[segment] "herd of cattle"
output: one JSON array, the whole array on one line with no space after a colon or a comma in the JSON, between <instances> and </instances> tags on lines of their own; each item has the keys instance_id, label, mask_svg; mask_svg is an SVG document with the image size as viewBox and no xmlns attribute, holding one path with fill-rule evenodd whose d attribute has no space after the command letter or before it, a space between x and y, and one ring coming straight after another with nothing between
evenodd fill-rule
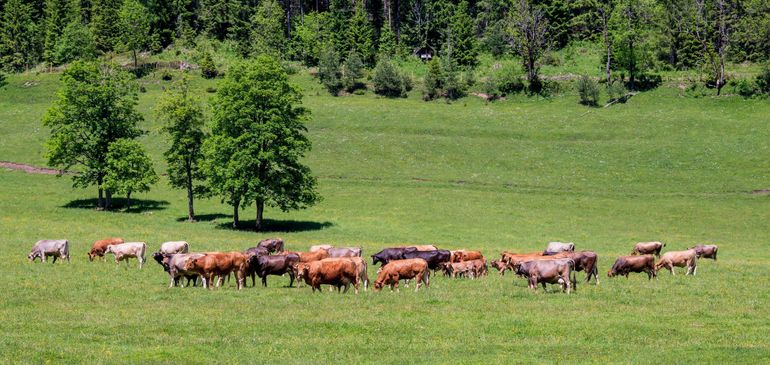
<instances>
[{"instance_id":1,"label":"herd of cattle","mask_svg":"<svg viewBox=\"0 0 770 365\"><path fill-rule=\"evenodd\" d=\"M367 263L362 257L362 249L357 247L334 247L330 245L315 245L305 252L284 250L284 240L278 238L261 240L258 245L241 252L209 252L191 253L189 243L182 241L165 242L152 256L170 277L169 287L189 285L196 286L200 277L203 288L222 285L234 273L238 290L245 286L247 277L251 277L252 286L256 286L256 276L260 277L263 286L267 286L267 277L271 275L289 275L289 287L305 282L314 292L321 289L321 285L330 285L346 292L352 283L357 294L361 285L367 291L369 284ZM515 253L504 251L499 259L487 261L479 251L439 249L432 245L405 246L386 248L372 255L372 265L380 264L373 290L378 291L386 286L398 290L399 280L415 280L415 291L422 285L429 288L431 270L453 278L460 276L473 279L487 275L489 264L503 276L507 270L528 280L528 288L536 289L538 285L556 284L568 293L576 287L575 272L585 271L585 282L589 283L592 277L598 285L598 255L591 251L576 251L573 243L551 242L542 253ZM698 257L716 260L718 247L714 245L698 245L683 251L668 251L661 256L662 242L640 242L635 245L631 255L618 257L608 273L608 277L627 276L631 273L647 273L649 279L656 278L659 269L667 269L674 275L674 267L686 267L686 275L696 275ZM136 257L140 270L145 262L146 242L125 242L120 237L95 241L88 255L90 261L113 253L116 264ZM70 261L68 240L41 240L34 245L28 256L30 262L40 258L43 263L48 256Z\"/></svg>"}]
</instances>

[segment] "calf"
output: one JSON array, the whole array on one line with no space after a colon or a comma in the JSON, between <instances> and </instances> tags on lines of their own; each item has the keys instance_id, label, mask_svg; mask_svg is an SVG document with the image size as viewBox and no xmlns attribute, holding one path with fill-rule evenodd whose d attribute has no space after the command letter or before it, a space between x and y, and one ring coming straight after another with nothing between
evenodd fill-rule
<instances>
[{"instance_id":1,"label":"calf","mask_svg":"<svg viewBox=\"0 0 770 365\"><path fill-rule=\"evenodd\" d=\"M164 254L187 253L189 250L189 244L185 241L168 241L170 242L165 242L161 244L160 250L159 252Z\"/></svg>"},{"instance_id":2,"label":"calf","mask_svg":"<svg viewBox=\"0 0 770 365\"><path fill-rule=\"evenodd\" d=\"M264 287L267 287L267 275L275 275L280 276L288 273L290 278L289 288L293 286L295 278L295 271L292 269L294 265L300 262L300 257L295 254L289 254L287 255L271 255L259 256L253 255L248 258L248 261L246 275L250 275L252 278L253 285L255 285L255 281L254 274L258 275L261 279Z\"/></svg>"},{"instance_id":3,"label":"calf","mask_svg":"<svg viewBox=\"0 0 770 365\"><path fill-rule=\"evenodd\" d=\"M665 268L669 270L673 276L675 274L674 267L687 267L686 275L695 275L697 270L697 255L694 249L683 251L670 251L662 255L659 261L655 266L655 270L657 271L661 268Z\"/></svg>"},{"instance_id":4,"label":"calf","mask_svg":"<svg viewBox=\"0 0 770 365\"><path fill-rule=\"evenodd\" d=\"M570 259L554 259L550 260L537 260L517 263L514 268L515 273L528 279L528 287L531 289L536 289L538 283L542 284L544 290L546 290L546 283L557 284L561 286L563 291L566 291L568 295L572 287L575 283L574 272L574 262Z\"/></svg>"},{"instance_id":5,"label":"calf","mask_svg":"<svg viewBox=\"0 0 770 365\"><path fill-rule=\"evenodd\" d=\"M262 247L266 249L271 253L276 252L280 252L284 251L284 241L280 238L273 238L271 239L267 239L263 240L258 243L257 247Z\"/></svg>"},{"instance_id":6,"label":"calf","mask_svg":"<svg viewBox=\"0 0 770 365\"><path fill-rule=\"evenodd\" d=\"M358 273L356 265L353 260L346 258L329 258L318 261L314 261L303 267L302 277L305 278L306 283L312 287L313 292L317 291L322 292L320 285L332 285L337 287L339 292L343 285L345 288L344 292L347 292L351 283L354 283L355 292L358 293Z\"/></svg>"},{"instance_id":7,"label":"calf","mask_svg":"<svg viewBox=\"0 0 770 365\"><path fill-rule=\"evenodd\" d=\"M327 250L329 258L352 257L362 257L362 249L358 247L342 247L338 248L332 247Z\"/></svg>"},{"instance_id":8,"label":"calf","mask_svg":"<svg viewBox=\"0 0 770 365\"><path fill-rule=\"evenodd\" d=\"M326 244L322 244L320 245L314 245L310 247L309 252L315 252L323 249L326 250L330 249L334 246Z\"/></svg>"},{"instance_id":9,"label":"calf","mask_svg":"<svg viewBox=\"0 0 770 365\"><path fill-rule=\"evenodd\" d=\"M511 270L511 269L506 263L501 260L492 260L490 263L493 268L497 269L500 275L503 276L506 270Z\"/></svg>"},{"instance_id":10,"label":"calf","mask_svg":"<svg viewBox=\"0 0 770 365\"><path fill-rule=\"evenodd\" d=\"M126 267L128 267L128 262L131 257L139 259L139 268L141 269L146 260L145 257L146 243L142 242L130 242L119 244L107 246L105 253L114 253L115 262L117 265L121 261L126 261Z\"/></svg>"},{"instance_id":11,"label":"calf","mask_svg":"<svg viewBox=\"0 0 770 365\"><path fill-rule=\"evenodd\" d=\"M104 254L107 246L111 245L125 243L124 239L120 238L105 238L107 239L98 240L94 242L91 249L88 254L89 261L93 261L94 258L99 257L104 258Z\"/></svg>"},{"instance_id":12,"label":"calf","mask_svg":"<svg viewBox=\"0 0 770 365\"><path fill-rule=\"evenodd\" d=\"M170 283L169 288L179 285L179 286L184 287L184 283L179 282L182 277L187 278L187 286L192 281L194 287L197 283L197 280L199 276L197 272L185 270L184 266L186 261L191 258L199 258L205 255L201 253L164 254L159 252L155 253L153 253L153 257L164 269L170 276Z\"/></svg>"},{"instance_id":13,"label":"calf","mask_svg":"<svg viewBox=\"0 0 770 365\"><path fill-rule=\"evenodd\" d=\"M446 250L432 250L430 251L414 251L404 252L402 255L402 259L412 259L417 258L425 260L428 264L428 268L432 270L436 270L440 269L441 264L445 263L450 261L451 255L450 251Z\"/></svg>"},{"instance_id":14,"label":"calf","mask_svg":"<svg viewBox=\"0 0 770 365\"><path fill-rule=\"evenodd\" d=\"M386 248L375 254L371 255L373 263L375 266L378 262L385 266L389 261L394 260L398 260L403 259L404 253L409 252L413 252L418 251L416 247L410 246L412 247L402 247Z\"/></svg>"},{"instance_id":15,"label":"calf","mask_svg":"<svg viewBox=\"0 0 770 365\"><path fill-rule=\"evenodd\" d=\"M416 283L415 287L415 291L419 290L421 281L427 287L429 287L430 281L430 272L426 261L419 258L413 258L415 259L394 260L383 266L374 285L374 291L380 291L386 285L390 285L391 289L395 288L398 292L398 283L400 279L415 279Z\"/></svg>"},{"instance_id":16,"label":"calf","mask_svg":"<svg viewBox=\"0 0 770 365\"><path fill-rule=\"evenodd\" d=\"M648 274L648 281L653 277L657 278L657 272L654 263L654 255L647 255L635 256L622 256L618 257L612 267L608 272L608 277L612 277L620 275L628 277L631 272L639 273L644 272Z\"/></svg>"},{"instance_id":17,"label":"calf","mask_svg":"<svg viewBox=\"0 0 770 365\"><path fill-rule=\"evenodd\" d=\"M70 260L68 240L41 240L36 242L36 243L28 254L28 258L30 262L34 262L37 258L41 258L41 262L46 262L46 256L53 256L53 263L56 263L57 258L66 259L68 263Z\"/></svg>"},{"instance_id":18,"label":"calf","mask_svg":"<svg viewBox=\"0 0 770 365\"><path fill-rule=\"evenodd\" d=\"M451 252L451 262L457 262L475 260L479 259L483 259L483 255L478 251L460 250L456 250Z\"/></svg>"},{"instance_id":19,"label":"calf","mask_svg":"<svg viewBox=\"0 0 770 365\"><path fill-rule=\"evenodd\" d=\"M597 262L598 258L597 254L591 251L582 251L578 252L564 252L563 256L572 259L575 263L575 271L583 271L586 273L585 282L588 283L593 275L594 278L597 285L599 283Z\"/></svg>"},{"instance_id":20,"label":"calf","mask_svg":"<svg viewBox=\"0 0 770 365\"><path fill-rule=\"evenodd\" d=\"M665 243L654 241L656 242L640 242L635 245L631 254L634 255L640 255L653 254L659 257L662 248L666 246Z\"/></svg>"},{"instance_id":21,"label":"calf","mask_svg":"<svg viewBox=\"0 0 770 365\"><path fill-rule=\"evenodd\" d=\"M318 261L329 257L328 250L322 249L315 252L297 252L299 258L299 262L307 262Z\"/></svg>"},{"instance_id":22,"label":"calf","mask_svg":"<svg viewBox=\"0 0 770 365\"><path fill-rule=\"evenodd\" d=\"M717 257L718 245L697 245L688 249L695 250L697 258L710 258L716 261Z\"/></svg>"},{"instance_id":23,"label":"calf","mask_svg":"<svg viewBox=\"0 0 770 365\"><path fill-rule=\"evenodd\" d=\"M570 242L565 243L563 242L549 242L546 249L543 253L543 255L554 255L563 252L568 252L574 251L575 247L574 243Z\"/></svg>"},{"instance_id":24,"label":"calf","mask_svg":"<svg viewBox=\"0 0 770 365\"><path fill-rule=\"evenodd\" d=\"M243 287L244 278L246 269L247 257L243 253L237 252L209 252L200 257L195 258L191 257L186 260L184 266L184 270L198 273L204 280L204 288L211 288L211 284L215 276L219 278L217 286L220 286L223 278L233 272L236 274L237 286L238 291Z\"/></svg>"},{"instance_id":25,"label":"calf","mask_svg":"<svg viewBox=\"0 0 770 365\"><path fill-rule=\"evenodd\" d=\"M471 278L473 277L473 267L472 262L466 261L464 262L446 262L442 264L442 269L445 276L455 278L459 275Z\"/></svg>"}]
</instances>

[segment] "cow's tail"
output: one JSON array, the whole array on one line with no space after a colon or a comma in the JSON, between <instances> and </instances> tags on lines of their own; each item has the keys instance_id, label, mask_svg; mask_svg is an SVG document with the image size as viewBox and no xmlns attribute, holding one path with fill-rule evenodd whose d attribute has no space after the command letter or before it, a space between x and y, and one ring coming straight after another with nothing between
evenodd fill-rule
<instances>
[{"instance_id":1,"label":"cow's tail","mask_svg":"<svg viewBox=\"0 0 770 365\"><path fill-rule=\"evenodd\" d=\"M571 278L570 278L572 285L572 290L575 291L577 290L577 285L576 274L575 270L572 270L571 273Z\"/></svg>"},{"instance_id":2,"label":"cow's tail","mask_svg":"<svg viewBox=\"0 0 770 365\"><path fill-rule=\"evenodd\" d=\"M64 246L64 252L67 258L68 263L70 260L70 254L69 245L69 241L65 239Z\"/></svg>"}]
</instances>

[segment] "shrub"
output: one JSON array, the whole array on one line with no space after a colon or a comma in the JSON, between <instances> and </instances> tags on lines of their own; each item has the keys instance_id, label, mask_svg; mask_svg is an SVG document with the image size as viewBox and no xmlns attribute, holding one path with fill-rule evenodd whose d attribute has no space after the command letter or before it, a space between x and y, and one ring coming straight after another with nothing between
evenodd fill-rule
<instances>
[{"instance_id":1,"label":"shrub","mask_svg":"<svg viewBox=\"0 0 770 365\"><path fill-rule=\"evenodd\" d=\"M218 72L212 58L211 54L208 52L204 52L202 58L200 62L201 73L203 77L209 79L217 77Z\"/></svg>"},{"instance_id":2,"label":"shrub","mask_svg":"<svg viewBox=\"0 0 770 365\"><path fill-rule=\"evenodd\" d=\"M488 100L492 100L497 99L500 95L497 84L495 79L491 77L486 77L481 80L481 86L482 92L486 94Z\"/></svg>"},{"instance_id":3,"label":"shrub","mask_svg":"<svg viewBox=\"0 0 770 365\"><path fill-rule=\"evenodd\" d=\"M165 81L169 81L172 80L172 76L171 73L166 70L164 70L161 75L161 79Z\"/></svg>"},{"instance_id":4,"label":"shrub","mask_svg":"<svg viewBox=\"0 0 770 365\"><path fill-rule=\"evenodd\" d=\"M733 82L734 91L739 95L745 98L750 98L756 95L761 93L757 87L750 81L745 79L742 79L736 82Z\"/></svg>"},{"instance_id":5,"label":"shrub","mask_svg":"<svg viewBox=\"0 0 770 365\"><path fill-rule=\"evenodd\" d=\"M580 97L580 104L591 106L598 106L599 94L599 87L598 83L587 75L582 75L578 80L576 86L578 92Z\"/></svg>"},{"instance_id":6,"label":"shrub","mask_svg":"<svg viewBox=\"0 0 770 365\"><path fill-rule=\"evenodd\" d=\"M763 94L767 94L770 95L770 63L763 68L760 74L756 78L755 83L759 92Z\"/></svg>"},{"instance_id":7,"label":"shrub","mask_svg":"<svg viewBox=\"0 0 770 365\"><path fill-rule=\"evenodd\" d=\"M427 101L435 99L440 96L441 93L443 76L440 63L439 64L438 58L434 58L427 64L427 72L424 78L423 87L423 100Z\"/></svg>"},{"instance_id":8,"label":"shrub","mask_svg":"<svg viewBox=\"0 0 770 365\"><path fill-rule=\"evenodd\" d=\"M607 92L611 102L621 98L627 94L627 90L624 85L620 80L612 80L607 86Z\"/></svg>"},{"instance_id":9,"label":"shrub","mask_svg":"<svg viewBox=\"0 0 770 365\"><path fill-rule=\"evenodd\" d=\"M396 68L390 60L386 59L381 59L377 64L374 70L373 82L374 86L374 93L388 97L399 97L406 96L406 88L404 84L404 76Z\"/></svg>"},{"instance_id":10,"label":"shrub","mask_svg":"<svg viewBox=\"0 0 770 365\"><path fill-rule=\"evenodd\" d=\"M496 86L500 93L504 95L519 93L523 91L525 87L521 77L515 73L515 70L511 67L501 68L496 76L495 80Z\"/></svg>"},{"instance_id":11,"label":"shrub","mask_svg":"<svg viewBox=\"0 0 770 365\"><path fill-rule=\"evenodd\" d=\"M326 47L320 57L318 75L320 81L329 92L331 94L335 96L343 89L343 83L341 79L342 73L340 69L339 57L335 50L331 47Z\"/></svg>"},{"instance_id":12,"label":"shrub","mask_svg":"<svg viewBox=\"0 0 770 365\"><path fill-rule=\"evenodd\" d=\"M206 90L207 93L216 93L217 91L218 90L214 87L207 87Z\"/></svg>"},{"instance_id":13,"label":"shrub","mask_svg":"<svg viewBox=\"0 0 770 365\"><path fill-rule=\"evenodd\" d=\"M662 82L662 76L655 74L641 74L635 81L635 90L641 91L645 91L653 89L658 87Z\"/></svg>"},{"instance_id":14,"label":"shrub","mask_svg":"<svg viewBox=\"0 0 770 365\"><path fill-rule=\"evenodd\" d=\"M361 89L366 87L362 80L364 76L364 66L362 60L356 52L351 52L344 64L342 70L342 83L344 87L348 92L352 92L358 89Z\"/></svg>"}]
</instances>

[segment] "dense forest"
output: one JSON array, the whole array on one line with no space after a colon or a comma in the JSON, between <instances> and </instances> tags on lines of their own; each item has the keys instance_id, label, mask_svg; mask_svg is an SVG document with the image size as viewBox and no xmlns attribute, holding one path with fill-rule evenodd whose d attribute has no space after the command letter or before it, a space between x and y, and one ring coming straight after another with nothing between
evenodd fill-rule
<instances>
[{"instance_id":1,"label":"dense forest","mask_svg":"<svg viewBox=\"0 0 770 365\"><path fill-rule=\"evenodd\" d=\"M224 43L244 58L266 53L284 60L298 61L310 66L339 63L354 58L354 66L372 68L381 57L403 57L418 54L442 59L440 69L465 69L476 65L480 52L499 58L511 53L521 58L528 83L537 82L537 68L549 51L557 50L577 41L592 41L606 49L605 63L608 81L613 70L623 72L633 89L635 79L644 78L648 71L702 68L710 74L709 83L718 90L725 84L725 62L766 62L770 57L770 0L389 0L348 1L338 0L0 0L0 63L5 72L21 71L42 65L50 67L113 52L128 52L136 63L138 51L158 53L171 45L193 48L200 38ZM341 80L333 80L330 90L344 87Z\"/></svg>"}]
</instances>

